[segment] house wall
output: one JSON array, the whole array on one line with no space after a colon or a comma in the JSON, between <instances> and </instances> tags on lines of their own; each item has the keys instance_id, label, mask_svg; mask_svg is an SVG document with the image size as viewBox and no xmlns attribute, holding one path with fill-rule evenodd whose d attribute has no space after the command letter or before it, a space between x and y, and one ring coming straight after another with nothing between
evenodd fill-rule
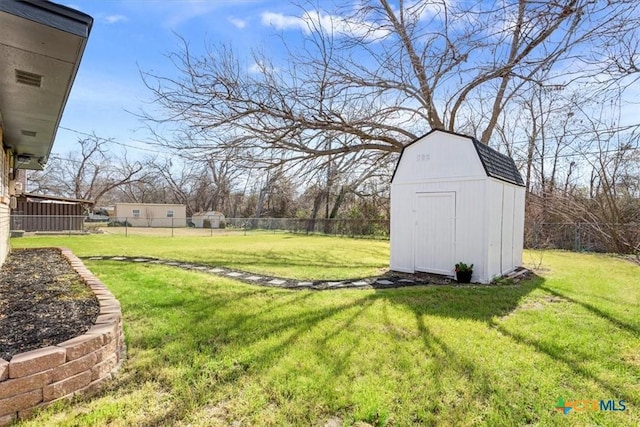
<instances>
[{"instance_id":1,"label":"house wall","mask_svg":"<svg viewBox=\"0 0 640 427\"><path fill-rule=\"evenodd\" d=\"M10 206L9 183L10 157L8 151L3 147L2 129L0 126L0 266L3 264L9 252L10 248L9 237L10 239Z\"/></svg>"},{"instance_id":2,"label":"house wall","mask_svg":"<svg viewBox=\"0 0 640 427\"><path fill-rule=\"evenodd\" d=\"M116 203L114 214L116 220L121 221L128 221L133 227L186 227L186 209L185 205L173 204L146 204L124 203ZM173 217L167 217L167 210L173 210ZM134 216L134 210L140 210L139 217Z\"/></svg>"}]
</instances>

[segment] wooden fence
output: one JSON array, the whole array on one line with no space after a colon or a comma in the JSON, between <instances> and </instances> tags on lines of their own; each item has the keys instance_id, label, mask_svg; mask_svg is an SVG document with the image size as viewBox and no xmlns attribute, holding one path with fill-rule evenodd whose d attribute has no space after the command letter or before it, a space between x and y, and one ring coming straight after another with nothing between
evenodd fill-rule
<instances>
[{"instance_id":1,"label":"wooden fence","mask_svg":"<svg viewBox=\"0 0 640 427\"><path fill-rule=\"evenodd\" d=\"M38 231L56 231L83 230L84 210L80 204L62 203L46 203L26 201L18 201L16 209L12 210L11 217L11 230Z\"/></svg>"}]
</instances>

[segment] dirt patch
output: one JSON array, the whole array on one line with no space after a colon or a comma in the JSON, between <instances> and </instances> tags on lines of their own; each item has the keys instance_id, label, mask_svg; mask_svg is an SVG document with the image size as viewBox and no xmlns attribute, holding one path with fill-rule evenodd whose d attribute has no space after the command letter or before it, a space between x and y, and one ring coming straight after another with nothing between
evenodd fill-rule
<instances>
[{"instance_id":1,"label":"dirt patch","mask_svg":"<svg viewBox=\"0 0 640 427\"><path fill-rule=\"evenodd\" d=\"M57 249L27 249L14 250L0 270L0 358L9 360L16 354L60 343L86 332L95 322L99 312L99 304L95 296L73 269L64 256Z\"/></svg>"}]
</instances>

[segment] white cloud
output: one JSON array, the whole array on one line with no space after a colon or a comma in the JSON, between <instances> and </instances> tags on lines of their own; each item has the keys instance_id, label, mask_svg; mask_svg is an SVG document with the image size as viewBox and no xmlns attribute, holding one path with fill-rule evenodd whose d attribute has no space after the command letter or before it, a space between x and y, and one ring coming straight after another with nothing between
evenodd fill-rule
<instances>
[{"instance_id":1,"label":"white cloud","mask_svg":"<svg viewBox=\"0 0 640 427\"><path fill-rule=\"evenodd\" d=\"M229 17L228 20L231 23L236 27L239 29L243 29L246 27L247 23L247 21L245 20L233 17Z\"/></svg>"},{"instance_id":2,"label":"white cloud","mask_svg":"<svg viewBox=\"0 0 640 427\"><path fill-rule=\"evenodd\" d=\"M261 17L262 24L272 26L279 30L283 30L294 29L298 28L308 32L308 28L304 21L301 18L293 16L287 16L282 14L269 12L264 12Z\"/></svg>"},{"instance_id":3,"label":"white cloud","mask_svg":"<svg viewBox=\"0 0 640 427\"><path fill-rule=\"evenodd\" d=\"M319 11L307 11L301 17L279 14L281 13L265 12L262 14L261 19L263 25L269 25L279 30L299 29L308 34L315 31L322 31L330 34L357 37L362 37L373 40L384 38L390 34L389 30L380 27L370 22L350 20L341 16L324 14Z\"/></svg>"},{"instance_id":4,"label":"white cloud","mask_svg":"<svg viewBox=\"0 0 640 427\"><path fill-rule=\"evenodd\" d=\"M104 16L104 21L108 24L115 24L120 22L124 22L129 21L127 17L123 15L109 15L105 17Z\"/></svg>"}]
</instances>

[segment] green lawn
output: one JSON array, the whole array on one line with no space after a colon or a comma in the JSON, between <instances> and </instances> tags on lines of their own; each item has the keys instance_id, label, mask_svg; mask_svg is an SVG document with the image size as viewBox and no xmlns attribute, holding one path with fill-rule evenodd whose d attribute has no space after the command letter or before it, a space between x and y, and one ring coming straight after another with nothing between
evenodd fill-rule
<instances>
[{"instance_id":1,"label":"green lawn","mask_svg":"<svg viewBox=\"0 0 640 427\"><path fill-rule=\"evenodd\" d=\"M77 256L106 255L145 256L182 261L202 263L282 277L305 279L342 279L375 275L387 269L389 245L387 241L354 239L333 237L264 233L255 232L248 235L215 235L211 237L178 237L103 235L73 236L43 236L13 239L13 247L65 246L71 249Z\"/></svg>"},{"instance_id":2,"label":"green lawn","mask_svg":"<svg viewBox=\"0 0 640 427\"><path fill-rule=\"evenodd\" d=\"M362 421L375 425L515 425L640 425L640 267L623 260L605 256L555 252L544 253L539 277L517 286L472 287L460 288L445 286L390 290L294 291L255 287L230 280L164 266L95 261L86 263L122 302L128 346L128 359L111 388L91 401L56 407L24 425L231 425L321 425L333 418L348 426ZM332 275L343 277L385 269L389 243L324 237L245 236L247 271L289 272L285 276L311 275L330 270ZM146 242L110 241L111 236L14 239L14 246L65 245L80 255L103 254L147 255L237 266L243 244L240 236L220 242L221 247L202 243L199 251L190 249L191 243L168 238ZM625 400L627 411L570 412L566 416L554 409L559 397L569 400ZM275 253L280 261L270 261ZM303 266L308 258L313 266Z\"/></svg>"}]
</instances>

